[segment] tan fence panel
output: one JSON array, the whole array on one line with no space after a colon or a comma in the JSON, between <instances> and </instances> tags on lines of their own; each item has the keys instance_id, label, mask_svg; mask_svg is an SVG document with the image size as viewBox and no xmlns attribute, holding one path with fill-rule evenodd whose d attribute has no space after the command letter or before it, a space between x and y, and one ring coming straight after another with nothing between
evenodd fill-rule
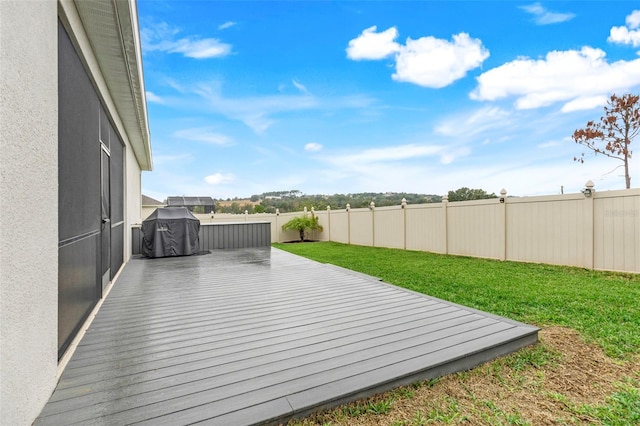
<instances>
[{"instance_id":1,"label":"tan fence panel","mask_svg":"<svg viewBox=\"0 0 640 426\"><path fill-rule=\"evenodd\" d=\"M310 239L316 241L329 241L330 225L330 220L332 219L327 211L315 211L314 214L318 219L318 223L323 227L323 231L315 231L311 232Z\"/></svg>"},{"instance_id":2,"label":"tan fence panel","mask_svg":"<svg viewBox=\"0 0 640 426\"><path fill-rule=\"evenodd\" d=\"M340 210L336 211L331 211L330 218L330 225L329 234L327 238L330 238L331 241L343 243L349 243L349 213L345 210Z\"/></svg>"},{"instance_id":3,"label":"tan fence panel","mask_svg":"<svg viewBox=\"0 0 640 426\"><path fill-rule=\"evenodd\" d=\"M438 253L446 253L446 233L444 216L445 212L441 203L436 204L410 205L405 208L406 220L406 249L411 250L426 251Z\"/></svg>"},{"instance_id":4,"label":"tan fence panel","mask_svg":"<svg viewBox=\"0 0 640 426\"><path fill-rule=\"evenodd\" d=\"M349 211L350 221L350 242L351 244L367 246L373 246L373 214L367 207L362 209L353 209Z\"/></svg>"},{"instance_id":5,"label":"tan fence panel","mask_svg":"<svg viewBox=\"0 0 640 426\"><path fill-rule=\"evenodd\" d=\"M224 223L254 221L270 221L269 215L249 215L241 214L219 213L214 213L213 217L209 214L202 214L198 213L194 214L200 221L202 223Z\"/></svg>"},{"instance_id":6,"label":"tan fence panel","mask_svg":"<svg viewBox=\"0 0 640 426\"><path fill-rule=\"evenodd\" d=\"M278 238L280 238L281 226L279 226L278 216L274 214L270 221L271 221L271 237L272 243L277 242L279 242Z\"/></svg>"},{"instance_id":7,"label":"tan fence panel","mask_svg":"<svg viewBox=\"0 0 640 426\"><path fill-rule=\"evenodd\" d=\"M358 245L387 247L499 259L575 266L598 269L640 273L640 189L594 192L590 198L581 193L538 197L507 198L503 204L498 199L415 205L382 207L327 211L315 212L324 230L310 234L310 239L354 244ZM233 222L270 221L272 242L283 242L300 240L297 231L282 231L281 225L304 212L273 214L232 214L196 215L203 224Z\"/></svg>"},{"instance_id":8,"label":"tan fence panel","mask_svg":"<svg viewBox=\"0 0 640 426\"><path fill-rule=\"evenodd\" d=\"M291 230L286 231L282 230L282 226L292 219L303 214L302 212L292 212L290 213L280 213L278 216L278 239L277 241L281 242L300 241L299 231Z\"/></svg>"},{"instance_id":9,"label":"tan fence panel","mask_svg":"<svg viewBox=\"0 0 640 426\"><path fill-rule=\"evenodd\" d=\"M141 219L144 220L150 216L157 208L161 207L163 206L142 206L141 209Z\"/></svg>"},{"instance_id":10,"label":"tan fence panel","mask_svg":"<svg viewBox=\"0 0 640 426\"><path fill-rule=\"evenodd\" d=\"M508 199L507 209L507 258L510 260L589 267L591 260L592 241L591 230L592 214L590 208L591 199L587 199L581 194L570 194L572 195Z\"/></svg>"},{"instance_id":11,"label":"tan fence panel","mask_svg":"<svg viewBox=\"0 0 640 426\"><path fill-rule=\"evenodd\" d=\"M378 247L397 248L403 249L405 244L404 239L405 232L404 225L404 210L397 206L385 207L375 208L373 217L374 223L374 245Z\"/></svg>"},{"instance_id":12,"label":"tan fence panel","mask_svg":"<svg viewBox=\"0 0 640 426\"><path fill-rule=\"evenodd\" d=\"M490 200L479 200L471 202L458 202L448 203L447 210L447 241L448 253L452 254L499 259L504 259L504 243L505 239L504 220L504 205L497 199Z\"/></svg>"},{"instance_id":13,"label":"tan fence panel","mask_svg":"<svg viewBox=\"0 0 640 426\"><path fill-rule=\"evenodd\" d=\"M632 272L640 272L640 189L623 191L613 191L594 194L594 268L599 269Z\"/></svg>"}]
</instances>

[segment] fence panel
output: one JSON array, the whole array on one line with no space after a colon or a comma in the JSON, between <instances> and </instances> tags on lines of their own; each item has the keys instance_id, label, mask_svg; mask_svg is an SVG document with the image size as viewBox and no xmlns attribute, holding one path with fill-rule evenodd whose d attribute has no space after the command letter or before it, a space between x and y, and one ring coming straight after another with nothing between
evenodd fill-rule
<instances>
[{"instance_id":1,"label":"fence panel","mask_svg":"<svg viewBox=\"0 0 640 426\"><path fill-rule=\"evenodd\" d=\"M406 214L406 248L410 250L426 251L438 253L446 253L446 233L444 216L445 212L443 208L442 204L424 204L422 205L410 205L405 208Z\"/></svg>"},{"instance_id":2,"label":"fence panel","mask_svg":"<svg viewBox=\"0 0 640 426\"><path fill-rule=\"evenodd\" d=\"M480 200L472 202L461 202L449 203L447 207L447 241L448 253L452 254L499 259L504 259L504 241L505 237L504 220L504 205L497 199L490 200Z\"/></svg>"},{"instance_id":3,"label":"fence panel","mask_svg":"<svg viewBox=\"0 0 640 426\"><path fill-rule=\"evenodd\" d=\"M323 231L313 231L310 235L310 239L316 241L329 241L330 229L330 225L329 221L333 219L327 211L321 211L315 211L314 213L318 220L319 225L323 226Z\"/></svg>"},{"instance_id":4,"label":"fence panel","mask_svg":"<svg viewBox=\"0 0 640 426\"><path fill-rule=\"evenodd\" d=\"M351 244L367 246L373 246L373 213L367 208L360 209L351 209L349 213L350 219L350 240Z\"/></svg>"},{"instance_id":5,"label":"fence panel","mask_svg":"<svg viewBox=\"0 0 640 426\"><path fill-rule=\"evenodd\" d=\"M330 240L336 242L345 243L345 244L349 243L349 213L345 210L339 210L335 211L331 211L330 216Z\"/></svg>"},{"instance_id":6,"label":"fence panel","mask_svg":"<svg viewBox=\"0 0 640 426\"><path fill-rule=\"evenodd\" d=\"M613 191L594 194L594 268L607 270L640 272L640 190L628 190L626 191Z\"/></svg>"},{"instance_id":7,"label":"fence panel","mask_svg":"<svg viewBox=\"0 0 640 426\"><path fill-rule=\"evenodd\" d=\"M387 247L518 261L566 265L590 268L640 273L640 189L618 191L594 192L590 198L581 193L538 197L507 198L503 204L497 199L417 205L397 206L315 212L324 230L310 235L311 240L332 241L359 245ZM299 240L298 231L282 231L282 225L303 212L295 213L240 215L229 214L197 215L203 225L215 223L268 222L272 243ZM132 244L135 255L140 243L140 235L133 231ZM208 236L203 236L203 243L208 244Z\"/></svg>"},{"instance_id":8,"label":"fence panel","mask_svg":"<svg viewBox=\"0 0 640 426\"><path fill-rule=\"evenodd\" d=\"M298 216L302 215L302 212L291 212L289 213L280 213L277 217L277 221L278 227L277 231L279 236L277 241L282 242L299 241L300 239L299 232L294 230L288 230L286 231L282 230L282 226L292 219Z\"/></svg>"},{"instance_id":9,"label":"fence panel","mask_svg":"<svg viewBox=\"0 0 640 426\"><path fill-rule=\"evenodd\" d=\"M281 225L279 227L279 223L278 218L276 215L272 215L269 220L271 224L271 233L272 243L275 242L279 242Z\"/></svg>"},{"instance_id":10,"label":"fence panel","mask_svg":"<svg viewBox=\"0 0 640 426\"><path fill-rule=\"evenodd\" d=\"M511 260L587 267L591 260L592 245L591 240L591 220L592 214L589 208L590 199L586 199L582 194L570 194L572 195L509 199L507 207L507 258Z\"/></svg>"},{"instance_id":11,"label":"fence panel","mask_svg":"<svg viewBox=\"0 0 640 426\"><path fill-rule=\"evenodd\" d=\"M398 248L403 249L405 244L404 239L405 230L404 227L404 210L397 206L387 207L375 208L373 216L373 223L374 235L373 242L376 247Z\"/></svg>"}]
</instances>

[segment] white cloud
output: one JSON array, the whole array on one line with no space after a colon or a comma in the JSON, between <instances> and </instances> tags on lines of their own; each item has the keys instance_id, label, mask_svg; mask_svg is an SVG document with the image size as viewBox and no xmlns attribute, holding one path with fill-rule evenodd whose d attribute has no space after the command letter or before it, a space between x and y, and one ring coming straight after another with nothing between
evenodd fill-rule
<instances>
[{"instance_id":1,"label":"white cloud","mask_svg":"<svg viewBox=\"0 0 640 426\"><path fill-rule=\"evenodd\" d=\"M158 41L171 39L180 32L179 28L172 26L165 22L155 22L149 21L144 23L140 30L141 40L146 50L148 44L152 44Z\"/></svg>"},{"instance_id":2,"label":"white cloud","mask_svg":"<svg viewBox=\"0 0 640 426\"><path fill-rule=\"evenodd\" d=\"M166 23L152 23L145 26L141 31L141 39L144 47L144 51L159 51L171 53L180 53L187 57L197 59L201 59L226 56L231 53L231 45L224 43L217 39L213 38L186 37L177 39L175 38L180 32L179 28L172 27Z\"/></svg>"},{"instance_id":3,"label":"white cloud","mask_svg":"<svg viewBox=\"0 0 640 426\"><path fill-rule=\"evenodd\" d=\"M441 152L440 161L442 165L447 165L452 163L460 157L468 156L471 152L471 149L468 147L459 147L461 148L444 150Z\"/></svg>"},{"instance_id":4,"label":"white cloud","mask_svg":"<svg viewBox=\"0 0 640 426\"><path fill-rule=\"evenodd\" d=\"M148 91L146 91L146 98L147 102L159 103L160 104L164 103L163 99L157 95L152 92Z\"/></svg>"},{"instance_id":5,"label":"white cloud","mask_svg":"<svg viewBox=\"0 0 640 426\"><path fill-rule=\"evenodd\" d=\"M610 31L610 36L608 37L608 41L614 43L631 45L634 47L640 46L640 10L634 10L631 14L626 17L626 26L612 27Z\"/></svg>"},{"instance_id":6,"label":"white cloud","mask_svg":"<svg viewBox=\"0 0 640 426\"><path fill-rule=\"evenodd\" d=\"M398 30L394 26L378 34L376 25L364 30L357 38L350 41L346 50L348 58L354 60L371 60L382 59L394 54L396 72L391 76L394 80L416 84L424 87L439 88L444 87L465 76L467 72L480 66L485 59L489 57L489 51L484 47L479 39L474 39L465 33L453 35L451 41L429 37L423 37L415 40L408 37L404 45L394 42L398 35Z\"/></svg>"},{"instance_id":7,"label":"white cloud","mask_svg":"<svg viewBox=\"0 0 640 426\"><path fill-rule=\"evenodd\" d=\"M552 12L547 9L538 2L537 2L530 5L522 6L520 8L533 16L534 22L538 25L546 25L564 22L568 21L574 18L576 14L570 13L562 13Z\"/></svg>"},{"instance_id":8,"label":"white cloud","mask_svg":"<svg viewBox=\"0 0 640 426\"><path fill-rule=\"evenodd\" d=\"M382 59L398 51L400 46L394 41L398 35L397 29L392 27L380 33L376 32L378 26L373 26L366 29L356 38L350 41L346 50L348 58L354 60L375 60Z\"/></svg>"},{"instance_id":9,"label":"white cloud","mask_svg":"<svg viewBox=\"0 0 640 426\"><path fill-rule=\"evenodd\" d=\"M610 35L607 41L620 44L627 44L636 47L640 46L640 30L629 30L627 27L622 26L618 27L612 27L610 31Z\"/></svg>"},{"instance_id":10,"label":"white cloud","mask_svg":"<svg viewBox=\"0 0 640 426\"><path fill-rule=\"evenodd\" d=\"M182 94L186 93L187 89L179 82L172 78L164 76L163 80L163 84L167 86Z\"/></svg>"},{"instance_id":11,"label":"white cloud","mask_svg":"<svg viewBox=\"0 0 640 426\"><path fill-rule=\"evenodd\" d=\"M220 30L224 30L236 25L236 23L232 21L228 21L218 26L219 31Z\"/></svg>"},{"instance_id":12,"label":"white cloud","mask_svg":"<svg viewBox=\"0 0 640 426\"><path fill-rule=\"evenodd\" d=\"M512 96L516 97L515 105L519 109L530 109L548 106L560 102L564 103L563 112L593 108L601 97L614 92L623 92L640 85L640 59L610 63L605 60L605 51L584 46L580 51L574 50L549 52L544 59L519 58L484 73L477 78L478 86L470 95L471 99L491 101Z\"/></svg>"},{"instance_id":13,"label":"white cloud","mask_svg":"<svg viewBox=\"0 0 640 426\"><path fill-rule=\"evenodd\" d=\"M605 105L608 97L604 95L600 95L598 96L582 96L575 99L564 104L560 111L565 112L570 112L582 110L587 110L596 108Z\"/></svg>"},{"instance_id":14,"label":"white cloud","mask_svg":"<svg viewBox=\"0 0 640 426\"><path fill-rule=\"evenodd\" d=\"M635 29L640 28L640 10L634 10L631 14L627 16L625 21L627 25L630 29Z\"/></svg>"},{"instance_id":15,"label":"white cloud","mask_svg":"<svg viewBox=\"0 0 640 426\"><path fill-rule=\"evenodd\" d=\"M326 158L328 162L339 166L356 167L368 167L380 163L392 162L417 158L421 157L437 155L443 150L442 146L433 145L405 144L405 145L377 148L370 148L357 153L331 156Z\"/></svg>"},{"instance_id":16,"label":"white cloud","mask_svg":"<svg viewBox=\"0 0 640 426\"><path fill-rule=\"evenodd\" d=\"M221 42L217 39L210 38L198 40L185 38L164 44L165 48L163 49L171 53L182 53L184 56L196 59L201 59L225 56L231 52L231 45Z\"/></svg>"},{"instance_id":17,"label":"white cloud","mask_svg":"<svg viewBox=\"0 0 640 426\"><path fill-rule=\"evenodd\" d=\"M211 185L216 185L228 183L232 182L235 180L235 176L232 174L223 174L219 172L214 174L206 176L204 179L205 182Z\"/></svg>"},{"instance_id":18,"label":"white cloud","mask_svg":"<svg viewBox=\"0 0 640 426\"><path fill-rule=\"evenodd\" d=\"M553 141L549 141L542 143L538 144L537 147L543 149L551 148L555 148L566 144L567 142L568 141L563 141L551 140Z\"/></svg>"},{"instance_id":19,"label":"white cloud","mask_svg":"<svg viewBox=\"0 0 640 426\"><path fill-rule=\"evenodd\" d=\"M279 113L312 109L357 109L364 108L372 104L374 100L366 96L356 95L323 98L319 98L309 94L287 95L274 95L237 98L226 98L220 94L220 85L215 82L211 84L200 84L194 89L195 93L207 101L208 106L216 112L232 119L241 121L259 134L265 132L275 121L272 116Z\"/></svg>"},{"instance_id":20,"label":"white cloud","mask_svg":"<svg viewBox=\"0 0 640 426\"><path fill-rule=\"evenodd\" d=\"M275 121L267 117L265 113L255 112L257 113L249 113L243 116L241 120L256 133L259 134L264 133L267 129L273 125Z\"/></svg>"},{"instance_id":21,"label":"white cloud","mask_svg":"<svg viewBox=\"0 0 640 426\"><path fill-rule=\"evenodd\" d=\"M495 107L486 107L471 112L467 112L447 118L437 124L434 129L435 133L445 136L462 138L468 140L493 129L505 127L512 123L510 113L502 109Z\"/></svg>"},{"instance_id":22,"label":"white cloud","mask_svg":"<svg viewBox=\"0 0 640 426\"><path fill-rule=\"evenodd\" d=\"M309 95L277 95L256 97L236 98L226 98L221 95L219 85L215 83L213 84L201 84L195 89L195 93L207 100L209 104L215 111L228 117L234 119L241 121L259 134L267 130L274 122L270 115L282 112L309 109L319 106L317 100L313 97Z\"/></svg>"},{"instance_id":23,"label":"white cloud","mask_svg":"<svg viewBox=\"0 0 640 426\"><path fill-rule=\"evenodd\" d=\"M483 61L489 57L489 51L484 47L479 39L472 39L466 32L452 36L452 42L432 37L423 37L417 40L407 39L406 45L402 46L396 57L396 72L391 76L394 80L413 83L421 86L435 88L442 88L465 76L467 72L481 65Z\"/></svg>"},{"instance_id":24,"label":"white cloud","mask_svg":"<svg viewBox=\"0 0 640 426\"><path fill-rule=\"evenodd\" d=\"M304 147L305 152L306 151L313 152L317 152L322 150L324 146L318 143L312 142L311 143L307 143Z\"/></svg>"},{"instance_id":25,"label":"white cloud","mask_svg":"<svg viewBox=\"0 0 640 426\"><path fill-rule=\"evenodd\" d=\"M294 79L292 82L295 87L302 93L307 94L309 94L309 92L307 88L305 86Z\"/></svg>"},{"instance_id":26,"label":"white cloud","mask_svg":"<svg viewBox=\"0 0 640 426\"><path fill-rule=\"evenodd\" d=\"M208 128L191 128L177 131L172 134L173 138L183 139L201 142L217 145L227 145L232 143L232 141L228 136L218 133L213 132Z\"/></svg>"}]
</instances>

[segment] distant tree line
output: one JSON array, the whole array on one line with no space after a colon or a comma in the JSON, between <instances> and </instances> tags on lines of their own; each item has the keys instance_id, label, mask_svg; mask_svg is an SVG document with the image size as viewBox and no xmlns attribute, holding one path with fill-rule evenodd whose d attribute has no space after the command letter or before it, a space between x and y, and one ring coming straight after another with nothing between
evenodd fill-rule
<instances>
[{"instance_id":1,"label":"distant tree line","mask_svg":"<svg viewBox=\"0 0 640 426\"><path fill-rule=\"evenodd\" d=\"M372 201L378 207L400 205L404 198L410 204L438 203L442 201L442 196L430 194L404 193L366 193L319 195L307 195L297 190L289 190L285 191L273 191L260 194L255 194L250 197L250 202L243 202L236 197L230 205L216 205L216 213L222 213L243 214L246 210L249 214L262 213L275 213L276 209L282 213L303 211L305 207L310 211L312 207L317 211L326 210L327 206L337 210L345 209L347 204L352 208L361 208L368 207ZM463 187L453 191L448 191L449 202L493 198L497 197L495 193L488 193L481 189L472 189Z\"/></svg>"},{"instance_id":2,"label":"distant tree line","mask_svg":"<svg viewBox=\"0 0 640 426\"><path fill-rule=\"evenodd\" d=\"M372 201L379 207L384 206L399 205L404 197L409 204L419 204L433 202L440 202L442 197L434 195L407 193L358 193L354 194L312 195L280 196L276 198L266 197L262 197L260 204L265 210L264 211L269 213L274 212L277 208L281 213L301 211L306 207L309 211L312 207L317 210L326 210L328 205L333 209L345 209L347 204L352 208L357 208L368 207Z\"/></svg>"},{"instance_id":3,"label":"distant tree line","mask_svg":"<svg viewBox=\"0 0 640 426\"><path fill-rule=\"evenodd\" d=\"M448 191L448 201L452 202L459 201L464 201L484 199L497 198L497 196L494 192L490 194L485 191L481 189L471 189L466 187L462 187L454 191Z\"/></svg>"},{"instance_id":4,"label":"distant tree line","mask_svg":"<svg viewBox=\"0 0 640 426\"><path fill-rule=\"evenodd\" d=\"M228 205L221 205L218 203L216 203L215 212L218 213L243 214L246 210L250 214L259 213L264 212L259 205L255 205L255 206L251 203L242 203L235 201Z\"/></svg>"}]
</instances>

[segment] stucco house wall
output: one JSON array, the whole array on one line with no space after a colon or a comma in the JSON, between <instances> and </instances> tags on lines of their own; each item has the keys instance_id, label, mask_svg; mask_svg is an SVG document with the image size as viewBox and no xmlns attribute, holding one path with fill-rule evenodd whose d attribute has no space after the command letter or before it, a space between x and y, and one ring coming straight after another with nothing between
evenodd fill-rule
<instances>
[{"instance_id":1,"label":"stucco house wall","mask_svg":"<svg viewBox=\"0 0 640 426\"><path fill-rule=\"evenodd\" d=\"M37 1L1 0L0 5L0 239L0 380L0 425L31 425L52 393L64 366L64 357L58 360L59 220L59 140L58 31L60 21L72 37L75 48L103 106L124 145L124 262L129 259L131 251L131 224L140 223L141 172L151 169L151 154L144 96L136 5L134 0L117 0L113 2L90 2L66 0L45 0ZM24 215L24 207L30 205L47 205L47 211L36 215ZM120 56L106 58L105 52L114 53L113 46L126 46ZM116 26L103 25L102 19L112 19ZM119 37L128 38L125 44Z\"/></svg>"},{"instance_id":2,"label":"stucco house wall","mask_svg":"<svg viewBox=\"0 0 640 426\"><path fill-rule=\"evenodd\" d=\"M28 424L35 418L55 387L57 364L57 330L55 326L57 319L58 224L57 157L58 140L57 91L57 3L52 1L44 2L0 1L0 137L2 141L0 151L0 298L0 424L15 425ZM24 215L25 206L48 205L46 214Z\"/></svg>"}]
</instances>

